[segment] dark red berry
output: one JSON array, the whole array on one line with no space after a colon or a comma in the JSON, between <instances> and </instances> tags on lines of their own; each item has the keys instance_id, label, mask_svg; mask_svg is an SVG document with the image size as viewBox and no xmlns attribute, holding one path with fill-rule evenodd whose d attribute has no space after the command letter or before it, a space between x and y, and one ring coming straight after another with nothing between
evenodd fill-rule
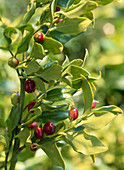
<instances>
[{"instance_id":1,"label":"dark red berry","mask_svg":"<svg viewBox=\"0 0 124 170\"><path fill-rule=\"evenodd\" d=\"M31 93L35 91L35 86L36 88L35 82L31 79L27 79L29 80L25 81L24 88L27 93Z\"/></svg>"},{"instance_id":2,"label":"dark red berry","mask_svg":"<svg viewBox=\"0 0 124 170\"><path fill-rule=\"evenodd\" d=\"M43 131L48 135L52 135L55 131L56 127L54 123L50 122L47 122L44 126Z\"/></svg>"},{"instance_id":3,"label":"dark red berry","mask_svg":"<svg viewBox=\"0 0 124 170\"><path fill-rule=\"evenodd\" d=\"M35 137L39 139L41 139L43 136L43 131L41 127L37 127L34 132Z\"/></svg>"},{"instance_id":4,"label":"dark red berry","mask_svg":"<svg viewBox=\"0 0 124 170\"><path fill-rule=\"evenodd\" d=\"M56 22L58 23L64 20L62 19L60 19Z\"/></svg>"},{"instance_id":5,"label":"dark red berry","mask_svg":"<svg viewBox=\"0 0 124 170\"><path fill-rule=\"evenodd\" d=\"M36 101L32 101L32 102L28 104L28 111L29 111L33 108L36 103ZM33 113L35 111L30 112Z\"/></svg>"},{"instance_id":6,"label":"dark red berry","mask_svg":"<svg viewBox=\"0 0 124 170\"><path fill-rule=\"evenodd\" d=\"M40 146L36 143L33 143L30 147L31 152L32 151L36 151L38 146Z\"/></svg>"},{"instance_id":7,"label":"dark red berry","mask_svg":"<svg viewBox=\"0 0 124 170\"><path fill-rule=\"evenodd\" d=\"M31 130L36 128L38 126L37 122L33 122L32 124L28 125L28 126Z\"/></svg>"},{"instance_id":8,"label":"dark red berry","mask_svg":"<svg viewBox=\"0 0 124 170\"><path fill-rule=\"evenodd\" d=\"M11 99L11 103L14 105L18 104L20 101L20 94L17 92L16 92L12 94Z\"/></svg>"},{"instance_id":9,"label":"dark red berry","mask_svg":"<svg viewBox=\"0 0 124 170\"><path fill-rule=\"evenodd\" d=\"M13 68L16 68L18 66L19 62L20 61L16 58L11 57L8 62L8 65Z\"/></svg>"},{"instance_id":10,"label":"dark red berry","mask_svg":"<svg viewBox=\"0 0 124 170\"><path fill-rule=\"evenodd\" d=\"M41 32L37 32L36 34L35 32L34 39L35 41L39 43L42 43L44 41L44 37L42 33Z\"/></svg>"},{"instance_id":11,"label":"dark red berry","mask_svg":"<svg viewBox=\"0 0 124 170\"><path fill-rule=\"evenodd\" d=\"M58 10L59 12L61 8L57 6L56 7L56 13Z\"/></svg>"},{"instance_id":12,"label":"dark red berry","mask_svg":"<svg viewBox=\"0 0 124 170\"><path fill-rule=\"evenodd\" d=\"M99 101L93 100L92 107L92 109L95 108L97 103L99 103Z\"/></svg>"},{"instance_id":13,"label":"dark red berry","mask_svg":"<svg viewBox=\"0 0 124 170\"><path fill-rule=\"evenodd\" d=\"M70 108L69 113L69 119L74 120L78 118L78 112L77 108Z\"/></svg>"}]
</instances>

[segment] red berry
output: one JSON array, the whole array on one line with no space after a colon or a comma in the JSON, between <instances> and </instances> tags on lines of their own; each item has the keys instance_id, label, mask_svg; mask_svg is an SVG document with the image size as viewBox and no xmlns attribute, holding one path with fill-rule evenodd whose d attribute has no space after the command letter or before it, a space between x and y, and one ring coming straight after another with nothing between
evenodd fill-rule
<instances>
[{"instance_id":1,"label":"red berry","mask_svg":"<svg viewBox=\"0 0 124 170\"><path fill-rule=\"evenodd\" d=\"M31 130L36 128L38 126L37 122L33 122L32 124L28 125L28 126Z\"/></svg>"},{"instance_id":2,"label":"red berry","mask_svg":"<svg viewBox=\"0 0 124 170\"><path fill-rule=\"evenodd\" d=\"M35 41L39 43L42 43L44 40L43 34L41 32L37 32L36 34L35 32L34 39Z\"/></svg>"},{"instance_id":3,"label":"red berry","mask_svg":"<svg viewBox=\"0 0 124 170\"><path fill-rule=\"evenodd\" d=\"M50 122L47 122L44 126L43 131L48 135L52 135L55 131L56 127L54 123Z\"/></svg>"},{"instance_id":4,"label":"red berry","mask_svg":"<svg viewBox=\"0 0 124 170\"><path fill-rule=\"evenodd\" d=\"M16 58L11 57L8 62L8 65L13 68L17 67L19 63L19 60Z\"/></svg>"},{"instance_id":5,"label":"red berry","mask_svg":"<svg viewBox=\"0 0 124 170\"><path fill-rule=\"evenodd\" d=\"M33 108L36 103L36 101L32 101L32 102L28 104L28 111L29 111ZM30 112L33 113L35 111Z\"/></svg>"},{"instance_id":6,"label":"red berry","mask_svg":"<svg viewBox=\"0 0 124 170\"><path fill-rule=\"evenodd\" d=\"M31 152L32 151L36 151L38 146L40 146L36 143L33 143L30 147Z\"/></svg>"},{"instance_id":7,"label":"red berry","mask_svg":"<svg viewBox=\"0 0 124 170\"><path fill-rule=\"evenodd\" d=\"M99 103L99 101L93 100L92 107L92 109L95 108L97 103Z\"/></svg>"},{"instance_id":8,"label":"red berry","mask_svg":"<svg viewBox=\"0 0 124 170\"><path fill-rule=\"evenodd\" d=\"M64 20L62 19L60 19L56 22L58 23Z\"/></svg>"},{"instance_id":9,"label":"red berry","mask_svg":"<svg viewBox=\"0 0 124 170\"><path fill-rule=\"evenodd\" d=\"M77 108L70 108L69 113L69 119L74 120L78 118L78 112Z\"/></svg>"},{"instance_id":10,"label":"red berry","mask_svg":"<svg viewBox=\"0 0 124 170\"><path fill-rule=\"evenodd\" d=\"M37 127L34 132L35 137L39 139L41 139L43 136L43 131L41 127Z\"/></svg>"},{"instance_id":11,"label":"red berry","mask_svg":"<svg viewBox=\"0 0 124 170\"><path fill-rule=\"evenodd\" d=\"M30 79L29 78L26 82L25 80L24 88L27 93L31 93L35 91L35 88L36 86L34 81Z\"/></svg>"},{"instance_id":12,"label":"red berry","mask_svg":"<svg viewBox=\"0 0 124 170\"><path fill-rule=\"evenodd\" d=\"M59 12L61 8L57 6L56 7L56 13L58 10Z\"/></svg>"},{"instance_id":13,"label":"red berry","mask_svg":"<svg viewBox=\"0 0 124 170\"><path fill-rule=\"evenodd\" d=\"M16 92L12 94L11 99L11 103L14 105L18 104L20 101L20 94L17 92Z\"/></svg>"}]
</instances>

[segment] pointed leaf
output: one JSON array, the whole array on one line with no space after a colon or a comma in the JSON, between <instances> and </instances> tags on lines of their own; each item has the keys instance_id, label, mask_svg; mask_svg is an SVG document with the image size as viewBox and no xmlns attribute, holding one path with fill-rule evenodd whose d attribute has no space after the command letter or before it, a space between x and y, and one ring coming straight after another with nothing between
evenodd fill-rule
<instances>
[{"instance_id":1,"label":"pointed leaf","mask_svg":"<svg viewBox=\"0 0 124 170\"><path fill-rule=\"evenodd\" d=\"M58 23L56 27L56 30L61 32L70 34L74 34L74 35L79 33L85 30L92 22L90 19L83 17L77 17L79 18L75 18L71 19L67 18L64 20ZM74 29L69 29L72 28Z\"/></svg>"},{"instance_id":2,"label":"pointed leaf","mask_svg":"<svg viewBox=\"0 0 124 170\"><path fill-rule=\"evenodd\" d=\"M6 121L6 122L8 129L8 133L11 133L14 128L18 125L20 118L21 115L18 103L16 106L15 104L12 108L8 118Z\"/></svg>"},{"instance_id":3,"label":"pointed leaf","mask_svg":"<svg viewBox=\"0 0 124 170\"><path fill-rule=\"evenodd\" d=\"M14 137L16 138L20 138L21 142L21 143L20 147L25 145L26 142L28 137L29 137L30 134L28 128L24 128L22 131L21 130L19 134Z\"/></svg>"},{"instance_id":4,"label":"pointed leaf","mask_svg":"<svg viewBox=\"0 0 124 170\"><path fill-rule=\"evenodd\" d=\"M111 106L104 106L97 109L93 110L93 113L79 124L83 125L86 128L94 130L101 128L105 126L113 120L117 115L117 114L121 114L122 112L122 110L118 107L113 105Z\"/></svg>"},{"instance_id":5,"label":"pointed leaf","mask_svg":"<svg viewBox=\"0 0 124 170\"><path fill-rule=\"evenodd\" d=\"M96 2L91 1L85 2L84 1L81 3L71 7L65 11L62 10L57 13L59 13L64 15L69 18L75 18L87 13L92 10L96 8L98 6Z\"/></svg>"},{"instance_id":6,"label":"pointed leaf","mask_svg":"<svg viewBox=\"0 0 124 170\"><path fill-rule=\"evenodd\" d=\"M17 53L17 54L22 53L28 50L30 41L33 34L33 32L28 32L26 35L21 41L18 46Z\"/></svg>"},{"instance_id":7,"label":"pointed leaf","mask_svg":"<svg viewBox=\"0 0 124 170\"><path fill-rule=\"evenodd\" d=\"M49 143L51 142L47 143L49 142L45 143L39 146L42 148L42 149L47 155L50 159L52 161L53 165L62 167L63 169L64 170L65 170L65 166L64 161L60 152L58 148L55 143Z\"/></svg>"},{"instance_id":8,"label":"pointed leaf","mask_svg":"<svg viewBox=\"0 0 124 170\"><path fill-rule=\"evenodd\" d=\"M32 49L31 54L30 56L37 59L43 59L44 55L45 57L45 52L42 45L39 43L34 42Z\"/></svg>"},{"instance_id":9,"label":"pointed leaf","mask_svg":"<svg viewBox=\"0 0 124 170\"><path fill-rule=\"evenodd\" d=\"M50 37L45 37L43 43L42 44L45 50L46 49L49 51L47 52L52 52L54 54L60 54L61 53L63 49L63 45L58 41Z\"/></svg>"},{"instance_id":10,"label":"pointed leaf","mask_svg":"<svg viewBox=\"0 0 124 170\"><path fill-rule=\"evenodd\" d=\"M105 152L107 149L108 148L104 146L99 139L94 136L86 134L85 132L81 131L82 132L78 132L71 134L67 133L65 136L65 142L66 142L71 145L73 149L77 152L87 155L93 155L98 153Z\"/></svg>"},{"instance_id":11,"label":"pointed leaf","mask_svg":"<svg viewBox=\"0 0 124 170\"><path fill-rule=\"evenodd\" d=\"M93 92L90 84L86 78L87 77L85 77L82 75L81 74L82 80L82 85L84 100L84 112L83 116L85 116L91 112L93 97L94 99L93 95Z\"/></svg>"}]
</instances>

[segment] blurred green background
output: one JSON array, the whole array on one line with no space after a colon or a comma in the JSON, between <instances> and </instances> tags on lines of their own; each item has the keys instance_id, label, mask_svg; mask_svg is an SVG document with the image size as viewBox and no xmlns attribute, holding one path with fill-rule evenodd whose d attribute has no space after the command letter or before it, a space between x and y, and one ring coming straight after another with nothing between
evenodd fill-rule
<instances>
[{"instance_id":1,"label":"blurred green background","mask_svg":"<svg viewBox=\"0 0 124 170\"><path fill-rule=\"evenodd\" d=\"M96 91L94 91L95 99L99 101L98 107L104 105L109 105L113 104L118 106L124 110L124 2L115 2L103 7L99 7L94 11L95 17L95 23L94 27L90 26L86 32L67 42L64 46L65 46L64 53L68 54L70 59L79 58L84 58L84 53L85 49L88 49L88 56L86 60L85 67L92 75L99 77L99 71L101 71L102 75L100 79L96 81ZM94 134L100 139L101 139L104 144L108 146L108 151L102 154L96 155L96 162L93 164L90 157L83 156L75 152L68 146L62 148L62 154L64 158L66 165L66 169L69 170L123 170L124 168L124 115L119 115L113 122L104 128L96 131L91 131L88 133ZM4 130L4 121L7 117L9 113L11 106L10 97L13 92L18 89L19 85L18 79L15 71L7 65L8 58L11 57L9 53L3 50L0 50L0 133L2 134ZM59 169L52 166L50 162L47 157L42 150L35 151L37 153L32 153L28 148L19 155L19 161L17 164L17 170L35 170L37 167L37 170L50 170ZM26 10L26 6L29 1L23 0L0 0L0 16L2 17L2 21L7 25L19 22ZM82 106L81 101L82 93L74 98L76 105L79 110L82 110ZM3 151L4 147L0 142L0 161L4 161L4 153ZM1 20L0 25L1 27Z\"/></svg>"}]
</instances>

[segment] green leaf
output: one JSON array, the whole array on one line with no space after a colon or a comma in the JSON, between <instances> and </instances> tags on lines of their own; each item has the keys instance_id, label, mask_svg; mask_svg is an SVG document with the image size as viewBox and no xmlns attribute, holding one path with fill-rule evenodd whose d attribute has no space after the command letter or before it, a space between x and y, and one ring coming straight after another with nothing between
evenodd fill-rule
<instances>
[{"instance_id":1,"label":"green leaf","mask_svg":"<svg viewBox=\"0 0 124 170\"><path fill-rule=\"evenodd\" d=\"M1 143L5 145L6 145L6 140L4 136L0 135L0 145Z\"/></svg>"},{"instance_id":2,"label":"green leaf","mask_svg":"<svg viewBox=\"0 0 124 170\"><path fill-rule=\"evenodd\" d=\"M70 132L70 134L68 133L65 135L63 139L66 140L64 141L71 145L74 150L79 153L81 153L85 155L92 155L97 154L103 152L105 152L108 148L103 145L99 139L92 135L89 135L82 131L78 132L76 132L72 134Z\"/></svg>"},{"instance_id":3,"label":"green leaf","mask_svg":"<svg viewBox=\"0 0 124 170\"><path fill-rule=\"evenodd\" d=\"M47 111L51 112L56 111L64 111L68 110L69 105L68 104L65 100L65 103L61 102L63 101L54 102L53 104L48 104L46 101L46 103L42 101L41 106L43 111Z\"/></svg>"},{"instance_id":4,"label":"green leaf","mask_svg":"<svg viewBox=\"0 0 124 170\"><path fill-rule=\"evenodd\" d=\"M85 30L86 30L86 29L92 22L91 20L85 17L77 17L79 18L75 18L71 19L72 18L67 18L57 24L55 28L56 30L61 32L70 34L74 34L74 35L79 33ZM72 28L74 29L69 29Z\"/></svg>"},{"instance_id":5,"label":"green leaf","mask_svg":"<svg viewBox=\"0 0 124 170\"><path fill-rule=\"evenodd\" d=\"M20 25L24 25L27 24L35 12L36 5L33 3L32 2L31 7L28 11L24 16L20 24Z\"/></svg>"},{"instance_id":6,"label":"green leaf","mask_svg":"<svg viewBox=\"0 0 124 170\"><path fill-rule=\"evenodd\" d=\"M23 68L27 75L30 75L36 72L41 68L39 64L35 61L30 61L28 62L23 64L17 67L19 68Z\"/></svg>"},{"instance_id":7,"label":"green leaf","mask_svg":"<svg viewBox=\"0 0 124 170\"><path fill-rule=\"evenodd\" d=\"M46 100L55 101L63 100L64 99L63 94L62 90L63 92L63 88L55 88L53 89L52 89L47 92L47 96Z\"/></svg>"},{"instance_id":8,"label":"green leaf","mask_svg":"<svg viewBox=\"0 0 124 170\"><path fill-rule=\"evenodd\" d=\"M64 75L68 74L73 76L73 80L79 78L81 78L81 75L87 76L86 77L90 75L90 73L86 70L78 66L74 65L69 65L71 66L67 67L67 70L66 68L62 74L63 77ZM73 60L72 63L74 62Z\"/></svg>"},{"instance_id":9,"label":"green leaf","mask_svg":"<svg viewBox=\"0 0 124 170\"><path fill-rule=\"evenodd\" d=\"M50 142L48 143L49 142L45 143L39 146L42 148L42 149L47 155L50 159L52 161L53 165L62 167L64 170L65 170L65 166L64 161L60 152L58 148L55 143Z\"/></svg>"},{"instance_id":10,"label":"green leaf","mask_svg":"<svg viewBox=\"0 0 124 170\"><path fill-rule=\"evenodd\" d=\"M28 50L30 41L32 37L33 33L34 32L28 32L26 35L21 41L18 46L17 53L17 54L25 52Z\"/></svg>"},{"instance_id":11,"label":"green leaf","mask_svg":"<svg viewBox=\"0 0 124 170\"><path fill-rule=\"evenodd\" d=\"M28 32L33 32L34 30L33 26L30 24L24 24L26 25L21 25L20 27L20 25L16 27L23 32L25 30L30 31Z\"/></svg>"},{"instance_id":12,"label":"green leaf","mask_svg":"<svg viewBox=\"0 0 124 170\"><path fill-rule=\"evenodd\" d=\"M53 0L50 7L51 7L50 10L50 12L51 24L53 23L54 15L55 8L56 2L56 0Z\"/></svg>"},{"instance_id":13,"label":"green leaf","mask_svg":"<svg viewBox=\"0 0 124 170\"><path fill-rule=\"evenodd\" d=\"M50 67L46 68L43 70L41 71L43 72L37 72L40 74L34 74L38 77L40 77L44 79L45 81L50 82L52 80L57 80L61 78L61 73L62 67L60 65L56 64L52 64Z\"/></svg>"},{"instance_id":14,"label":"green leaf","mask_svg":"<svg viewBox=\"0 0 124 170\"><path fill-rule=\"evenodd\" d=\"M45 52L43 46L39 43L34 42L32 49L31 54L30 56L37 59L43 59L44 55L45 57Z\"/></svg>"},{"instance_id":15,"label":"green leaf","mask_svg":"<svg viewBox=\"0 0 124 170\"><path fill-rule=\"evenodd\" d=\"M18 124L20 119L21 114L18 103L16 106L15 104L12 108L8 118L6 121L6 124L8 128L8 133L11 133Z\"/></svg>"},{"instance_id":16,"label":"green leaf","mask_svg":"<svg viewBox=\"0 0 124 170\"><path fill-rule=\"evenodd\" d=\"M96 2L91 1L85 2L83 0L83 2L72 7L71 7L65 11L62 10L57 13L59 13L64 15L69 18L74 18L79 17L84 14L85 14L94 9L98 6Z\"/></svg>"},{"instance_id":17,"label":"green leaf","mask_svg":"<svg viewBox=\"0 0 124 170\"><path fill-rule=\"evenodd\" d=\"M44 82L39 78L38 77L34 77L33 79L35 83L38 87L41 92L45 93L45 97L46 95L46 90Z\"/></svg>"},{"instance_id":18,"label":"green leaf","mask_svg":"<svg viewBox=\"0 0 124 170\"><path fill-rule=\"evenodd\" d=\"M20 138L21 142L21 143L20 147L25 145L26 142L28 137L29 137L30 134L28 128L24 128L22 131L21 130L19 134L14 137L16 138Z\"/></svg>"},{"instance_id":19,"label":"green leaf","mask_svg":"<svg viewBox=\"0 0 124 170\"><path fill-rule=\"evenodd\" d=\"M58 122L67 118L68 118L69 114L69 111L67 110L65 111L55 111L51 112L47 111L48 112L42 112L42 115L40 117L44 123L49 122L57 123Z\"/></svg>"},{"instance_id":20,"label":"green leaf","mask_svg":"<svg viewBox=\"0 0 124 170\"><path fill-rule=\"evenodd\" d=\"M92 114L80 123L82 125L86 128L94 130L101 128L105 126L113 120L117 115L117 114L121 114L123 111L118 107L113 105L111 106L104 106L97 109L93 110Z\"/></svg>"},{"instance_id":21,"label":"green leaf","mask_svg":"<svg viewBox=\"0 0 124 170\"><path fill-rule=\"evenodd\" d=\"M46 3L50 0L36 0L36 2L39 2Z\"/></svg>"},{"instance_id":22,"label":"green leaf","mask_svg":"<svg viewBox=\"0 0 124 170\"><path fill-rule=\"evenodd\" d=\"M100 5L106 5L114 1L117 1L115 0L91 0L97 2L99 6Z\"/></svg>"},{"instance_id":23,"label":"green leaf","mask_svg":"<svg viewBox=\"0 0 124 170\"><path fill-rule=\"evenodd\" d=\"M70 65L77 66L79 66L83 64L83 60L81 59L75 59L69 62L65 62L68 60L66 59L62 65L62 66L64 69ZM86 72L89 74L87 71ZM83 70L84 70L84 69L83 68Z\"/></svg>"},{"instance_id":24,"label":"green leaf","mask_svg":"<svg viewBox=\"0 0 124 170\"><path fill-rule=\"evenodd\" d=\"M82 80L82 85L84 100L84 111L83 116L85 116L91 112L92 104L94 96L93 98L93 92L90 84L86 78L87 77L85 77L82 75L81 74Z\"/></svg>"},{"instance_id":25,"label":"green leaf","mask_svg":"<svg viewBox=\"0 0 124 170\"><path fill-rule=\"evenodd\" d=\"M12 40L12 34L15 33L13 34L17 33L16 29L13 27L6 27L4 30L4 35L9 44L11 44Z\"/></svg>"},{"instance_id":26,"label":"green leaf","mask_svg":"<svg viewBox=\"0 0 124 170\"><path fill-rule=\"evenodd\" d=\"M7 48L8 44L8 43L4 35L4 30L1 26L0 28L0 48Z\"/></svg>"},{"instance_id":27,"label":"green leaf","mask_svg":"<svg viewBox=\"0 0 124 170\"><path fill-rule=\"evenodd\" d=\"M43 43L42 44L45 50L46 49L49 51L47 52L52 52L54 54L60 54L61 53L63 49L63 45L58 41L50 37L45 37Z\"/></svg>"}]
</instances>

